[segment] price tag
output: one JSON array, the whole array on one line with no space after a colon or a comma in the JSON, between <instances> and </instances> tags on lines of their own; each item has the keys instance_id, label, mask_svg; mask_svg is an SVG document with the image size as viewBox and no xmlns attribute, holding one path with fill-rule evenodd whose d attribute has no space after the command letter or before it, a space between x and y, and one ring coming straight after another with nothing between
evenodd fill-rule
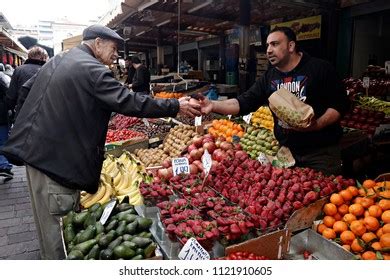
<instances>
[{"instance_id":1,"label":"price tag","mask_svg":"<svg viewBox=\"0 0 390 280\"><path fill-rule=\"evenodd\" d=\"M180 260L209 260L210 256L208 252L203 248L195 238L190 238L183 247L178 256Z\"/></svg>"},{"instance_id":2,"label":"price tag","mask_svg":"<svg viewBox=\"0 0 390 280\"><path fill-rule=\"evenodd\" d=\"M195 119L195 126L200 126L202 123L202 116L196 116Z\"/></svg>"},{"instance_id":3,"label":"price tag","mask_svg":"<svg viewBox=\"0 0 390 280\"><path fill-rule=\"evenodd\" d=\"M365 88L369 88L369 86L370 78L368 77L363 77L363 87Z\"/></svg>"},{"instance_id":4,"label":"price tag","mask_svg":"<svg viewBox=\"0 0 390 280\"><path fill-rule=\"evenodd\" d=\"M100 219L101 224L104 225L108 219L110 215L116 204L117 200L115 199L113 200L107 204Z\"/></svg>"},{"instance_id":5,"label":"price tag","mask_svg":"<svg viewBox=\"0 0 390 280\"><path fill-rule=\"evenodd\" d=\"M204 170L206 175L208 175L209 172L211 168L212 164L212 159L210 154L207 149L206 149L202 157L202 162Z\"/></svg>"},{"instance_id":6,"label":"price tag","mask_svg":"<svg viewBox=\"0 0 390 280\"><path fill-rule=\"evenodd\" d=\"M228 119L231 120L232 115L227 115Z\"/></svg>"},{"instance_id":7,"label":"price tag","mask_svg":"<svg viewBox=\"0 0 390 280\"><path fill-rule=\"evenodd\" d=\"M244 116L243 117L244 121L248 124L250 124L251 119L252 115L252 113L249 114Z\"/></svg>"},{"instance_id":8,"label":"price tag","mask_svg":"<svg viewBox=\"0 0 390 280\"><path fill-rule=\"evenodd\" d=\"M172 159L172 161L173 175L175 176L183 173L188 174L190 173L189 162L187 158L185 157L181 157L183 158L176 158Z\"/></svg>"},{"instance_id":9,"label":"price tag","mask_svg":"<svg viewBox=\"0 0 390 280\"><path fill-rule=\"evenodd\" d=\"M149 121L145 118L142 118L143 123L148 127L150 126L150 125Z\"/></svg>"},{"instance_id":10,"label":"price tag","mask_svg":"<svg viewBox=\"0 0 390 280\"><path fill-rule=\"evenodd\" d=\"M271 163L270 162L266 155L264 153L260 153L257 159L262 165L266 165Z\"/></svg>"}]
</instances>

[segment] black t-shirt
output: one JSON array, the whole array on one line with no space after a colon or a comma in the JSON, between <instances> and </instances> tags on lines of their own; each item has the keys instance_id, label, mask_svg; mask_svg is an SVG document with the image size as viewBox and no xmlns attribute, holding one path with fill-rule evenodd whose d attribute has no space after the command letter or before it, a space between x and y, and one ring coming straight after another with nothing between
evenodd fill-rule
<instances>
[{"instance_id":1,"label":"black t-shirt","mask_svg":"<svg viewBox=\"0 0 390 280\"><path fill-rule=\"evenodd\" d=\"M150 91L150 84L151 76L149 71L144 65L140 65L136 70L132 82L132 88L134 92L145 92L149 93Z\"/></svg>"},{"instance_id":2,"label":"black t-shirt","mask_svg":"<svg viewBox=\"0 0 390 280\"><path fill-rule=\"evenodd\" d=\"M237 98L240 106L240 115L244 115L257 110L261 105L268 104L268 99L271 94L280 88L284 87L291 92L296 95L299 99L312 107L317 118L324 114L328 108L332 108L343 114L349 109L349 102L344 88L333 67L327 62L323 60L311 57L307 53L303 53L301 60L297 66L292 71L285 73L271 66L259 80L246 92L241 95ZM274 115L275 124L274 131L276 137L280 144L288 147L293 151L298 152L308 148L329 146L337 143L342 135L342 129L338 123L326 127L320 131L308 132L300 132L283 128L280 124L276 116Z\"/></svg>"}]
</instances>

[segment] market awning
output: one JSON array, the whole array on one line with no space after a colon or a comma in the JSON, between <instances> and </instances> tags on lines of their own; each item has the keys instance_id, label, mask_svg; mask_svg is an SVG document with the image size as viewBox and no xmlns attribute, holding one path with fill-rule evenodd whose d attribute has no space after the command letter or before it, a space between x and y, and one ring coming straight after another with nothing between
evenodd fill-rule
<instances>
[{"instance_id":1,"label":"market awning","mask_svg":"<svg viewBox=\"0 0 390 280\"><path fill-rule=\"evenodd\" d=\"M26 58L27 58L27 50L18 40L8 33L9 32L2 27L1 26L0 33L0 43L4 48L4 49L21 57Z\"/></svg>"}]
</instances>

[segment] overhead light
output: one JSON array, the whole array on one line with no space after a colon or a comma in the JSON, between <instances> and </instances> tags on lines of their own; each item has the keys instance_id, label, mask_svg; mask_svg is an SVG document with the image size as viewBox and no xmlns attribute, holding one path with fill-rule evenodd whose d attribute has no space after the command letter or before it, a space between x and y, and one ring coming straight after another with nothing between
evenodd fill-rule
<instances>
[{"instance_id":1,"label":"overhead light","mask_svg":"<svg viewBox=\"0 0 390 280\"><path fill-rule=\"evenodd\" d=\"M187 11L187 13L192 13L209 5L214 2L212 1L214 0L209 0L199 5L194 7Z\"/></svg>"},{"instance_id":2,"label":"overhead light","mask_svg":"<svg viewBox=\"0 0 390 280\"><path fill-rule=\"evenodd\" d=\"M145 34L145 31L142 31L137 34L136 35L137 37L142 35Z\"/></svg>"},{"instance_id":3,"label":"overhead light","mask_svg":"<svg viewBox=\"0 0 390 280\"><path fill-rule=\"evenodd\" d=\"M171 22L171 19L170 19L163 21L155 25L158 27L162 26Z\"/></svg>"},{"instance_id":4,"label":"overhead light","mask_svg":"<svg viewBox=\"0 0 390 280\"><path fill-rule=\"evenodd\" d=\"M151 1L147 2L144 4L138 7L138 11L141 11L159 2L159 0L149 0Z\"/></svg>"}]
</instances>

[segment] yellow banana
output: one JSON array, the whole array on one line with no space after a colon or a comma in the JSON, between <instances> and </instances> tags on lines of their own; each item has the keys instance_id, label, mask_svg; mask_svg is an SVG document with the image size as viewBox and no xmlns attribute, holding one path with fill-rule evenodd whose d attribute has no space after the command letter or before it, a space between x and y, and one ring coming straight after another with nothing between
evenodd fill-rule
<instances>
[{"instance_id":1,"label":"yellow banana","mask_svg":"<svg viewBox=\"0 0 390 280\"><path fill-rule=\"evenodd\" d=\"M84 208L88 208L100 200L104 195L106 191L106 186L103 184L99 184L99 187L96 193L92 195L92 197L87 201L82 204Z\"/></svg>"},{"instance_id":2,"label":"yellow banana","mask_svg":"<svg viewBox=\"0 0 390 280\"><path fill-rule=\"evenodd\" d=\"M130 198L129 203L132 205L143 205L143 199L142 195L137 196L132 198Z\"/></svg>"},{"instance_id":3,"label":"yellow banana","mask_svg":"<svg viewBox=\"0 0 390 280\"><path fill-rule=\"evenodd\" d=\"M104 205L106 203L111 199L111 195L113 194L113 190L111 186L107 184L105 186L106 190L103 197L98 201L101 205Z\"/></svg>"},{"instance_id":4,"label":"yellow banana","mask_svg":"<svg viewBox=\"0 0 390 280\"><path fill-rule=\"evenodd\" d=\"M119 183L116 185L114 185L115 190L118 191L122 189L124 189L128 187L130 182L129 180L129 176L127 172L120 171L122 172L122 174L121 179Z\"/></svg>"},{"instance_id":5,"label":"yellow banana","mask_svg":"<svg viewBox=\"0 0 390 280\"><path fill-rule=\"evenodd\" d=\"M82 204L86 202L92 195L92 194L87 193L85 194L82 196L81 196L80 200L80 204Z\"/></svg>"}]
</instances>

